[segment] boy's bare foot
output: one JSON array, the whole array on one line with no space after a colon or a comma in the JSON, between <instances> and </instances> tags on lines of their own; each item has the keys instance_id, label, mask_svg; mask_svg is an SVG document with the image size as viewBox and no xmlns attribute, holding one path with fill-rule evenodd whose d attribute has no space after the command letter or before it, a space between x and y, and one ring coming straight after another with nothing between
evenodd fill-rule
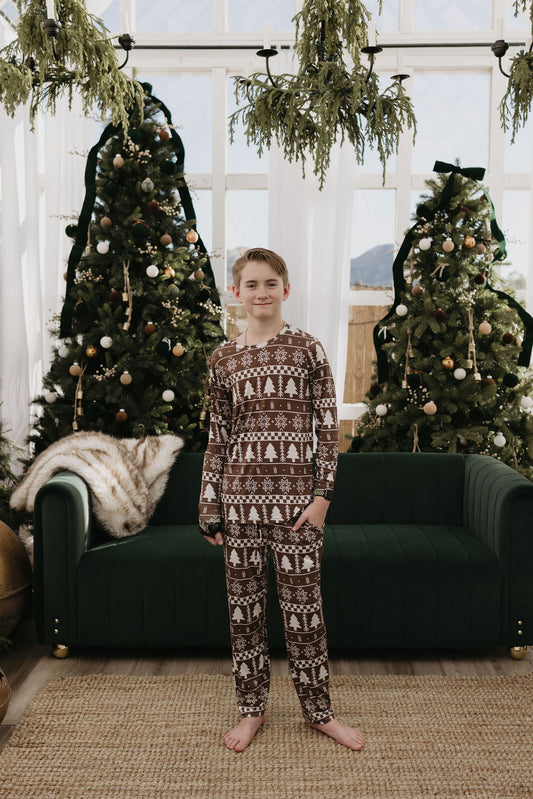
<instances>
[{"instance_id":1,"label":"boy's bare foot","mask_svg":"<svg viewBox=\"0 0 533 799\"><path fill-rule=\"evenodd\" d=\"M225 745L230 749L239 752L243 751L251 741L258 730L264 722L265 718L263 715L259 717L248 717L242 718L240 722L225 735L224 740Z\"/></svg>"},{"instance_id":2,"label":"boy's bare foot","mask_svg":"<svg viewBox=\"0 0 533 799\"><path fill-rule=\"evenodd\" d=\"M358 730L344 724L336 719L329 720L329 722L322 724L307 722L309 726L324 733L343 745L353 750L358 751L362 749L364 745L364 739L362 733Z\"/></svg>"}]
</instances>

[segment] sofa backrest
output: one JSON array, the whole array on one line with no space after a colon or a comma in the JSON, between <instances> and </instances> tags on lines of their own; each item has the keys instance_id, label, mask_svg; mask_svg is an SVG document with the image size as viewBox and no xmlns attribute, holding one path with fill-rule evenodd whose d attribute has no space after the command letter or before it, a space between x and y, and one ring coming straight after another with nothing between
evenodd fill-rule
<instances>
[{"instance_id":1,"label":"sofa backrest","mask_svg":"<svg viewBox=\"0 0 533 799\"><path fill-rule=\"evenodd\" d=\"M440 453L340 453L338 459L338 466L334 498L328 511L327 522L332 524L383 523L462 524L465 461L463 455ZM151 520L151 524L197 524L199 497L204 453L182 453L178 457L171 471L165 492Z\"/></svg>"},{"instance_id":2,"label":"sofa backrest","mask_svg":"<svg viewBox=\"0 0 533 799\"><path fill-rule=\"evenodd\" d=\"M379 523L462 524L463 514L464 469L464 455L440 453L340 453L333 500L328 511L327 522L332 524L359 523Z\"/></svg>"}]
</instances>

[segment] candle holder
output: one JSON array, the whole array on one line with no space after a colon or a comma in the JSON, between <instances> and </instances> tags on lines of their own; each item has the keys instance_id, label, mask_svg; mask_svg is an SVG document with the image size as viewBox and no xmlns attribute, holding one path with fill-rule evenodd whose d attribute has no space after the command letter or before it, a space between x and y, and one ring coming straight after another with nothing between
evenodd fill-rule
<instances>
[{"instance_id":1,"label":"candle holder","mask_svg":"<svg viewBox=\"0 0 533 799\"><path fill-rule=\"evenodd\" d=\"M273 79L270 71L269 62L270 57L278 56L278 50L271 48L264 48L255 53L259 56L265 58L266 62L266 69L270 82L275 88L279 88Z\"/></svg>"},{"instance_id":2,"label":"candle holder","mask_svg":"<svg viewBox=\"0 0 533 799\"><path fill-rule=\"evenodd\" d=\"M126 58L123 63L123 64L119 66L119 69L122 69L127 63L129 56L129 52L134 48L135 42L131 35L129 33L125 33L118 37L118 41L122 49L126 51Z\"/></svg>"},{"instance_id":3,"label":"candle holder","mask_svg":"<svg viewBox=\"0 0 533 799\"><path fill-rule=\"evenodd\" d=\"M62 27L60 22L52 18L48 18L42 23L42 27L45 32L51 41L54 58L57 62L59 60L57 54L55 46L55 39Z\"/></svg>"},{"instance_id":4,"label":"candle holder","mask_svg":"<svg viewBox=\"0 0 533 799\"><path fill-rule=\"evenodd\" d=\"M392 81L393 80L398 80L399 83L402 84L404 80L408 79L410 76L409 74L399 73L401 74L396 74L391 76Z\"/></svg>"},{"instance_id":5,"label":"candle holder","mask_svg":"<svg viewBox=\"0 0 533 799\"><path fill-rule=\"evenodd\" d=\"M374 65L375 55L383 51L382 47L377 45L361 48L361 52L369 55L369 69L366 77L366 81L368 81L374 69Z\"/></svg>"},{"instance_id":6,"label":"candle holder","mask_svg":"<svg viewBox=\"0 0 533 799\"><path fill-rule=\"evenodd\" d=\"M501 62L502 57L504 56L509 48L509 44L503 39L499 39L494 42L491 46L491 50L498 59L500 71L507 79L511 76L503 70Z\"/></svg>"}]
</instances>

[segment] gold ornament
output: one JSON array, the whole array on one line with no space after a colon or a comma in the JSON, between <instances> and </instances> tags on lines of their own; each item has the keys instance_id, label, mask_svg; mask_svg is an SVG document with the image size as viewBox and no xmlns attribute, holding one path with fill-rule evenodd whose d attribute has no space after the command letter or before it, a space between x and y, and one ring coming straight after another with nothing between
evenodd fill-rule
<instances>
[{"instance_id":1,"label":"gold ornament","mask_svg":"<svg viewBox=\"0 0 533 799\"><path fill-rule=\"evenodd\" d=\"M171 236L169 234L165 233L160 237L160 241L163 246L167 246L171 244L172 240Z\"/></svg>"},{"instance_id":2,"label":"gold ornament","mask_svg":"<svg viewBox=\"0 0 533 799\"><path fill-rule=\"evenodd\" d=\"M167 266L164 270L164 274L169 276L170 277L175 277L175 271L171 266Z\"/></svg>"},{"instance_id":3,"label":"gold ornament","mask_svg":"<svg viewBox=\"0 0 533 799\"><path fill-rule=\"evenodd\" d=\"M122 168L125 162L123 157L119 154L117 154L113 159L113 166L116 168Z\"/></svg>"},{"instance_id":4,"label":"gold ornament","mask_svg":"<svg viewBox=\"0 0 533 799\"><path fill-rule=\"evenodd\" d=\"M476 246L476 240L471 236L467 235L464 239L464 246L469 249L471 249Z\"/></svg>"},{"instance_id":5,"label":"gold ornament","mask_svg":"<svg viewBox=\"0 0 533 799\"><path fill-rule=\"evenodd\" d=\"M441 362L444 369L449 370L453 369L454 367L454 361L450 356L446 356Z\"/></svg>"},{"instance_id":6,"label":"gold ornament","mask_svg":"<svg viewBox=\"0 0 533 799\"><path fill-rule=\"evenodd\" d=\"M166 128L162 128L159 132L159 139L162 141L168 141L170 137L170 133L169 132Z\"/></svg>"},{"instance_id":7,"label":"gold ornament","mask_svg":"<svg viewBox=\"0 0 533 799\"><path fill-rule=\"evenodd\" d=\"M80 375L82 370L78 363L79 362L75 362L70 366L69 371L69 373L73 376L78 376Z\"/></svg>"},{"instance_id":8,"label":"gold ornament","mask_svg":"<svg viewBox=\"0 0 533 799\"><path fill-rule=\"evenodd\" d=\"M414 297L420 297L424 293L424 289L421 285L417 283L417 284L413 285L412 290L411 292Z\"/></svg>"},{"instance_id":9,"label":"gold ornament","mask_svg":"<svg viewBox=\"0 0 533 799\"><path fill-rule=\"evenodd\" d=\"M199 268L194 272L194 276L197 281L201 281L204 279L205 275L204 271L200 268Z\"/></svg>"},{"instance_id":10,"label":"gold ornament","mask_svg":"<svg viewBox=\"0 0 533 799\"><path fill-rule=\"evenodd\" d=\"M112 226L112 219L107 216L103 216L100 222L100 226L104 229L110 229Z\"/></svg>"},{"instance_id":11,"label":"gold ornament","mask_svg":"<svg viewBox=\"0 0 533 799\"><path fill-rule=\"evenodd\" d=\"M124 371L120 377L120 381L123 385L127 385L131 384L132 380L132 376L131 375L128 371Z\"/></svg>"},{"instance_id":12,"label":"gold ornament","mask_svg":"<svg viewBox=\"0 0 533 799\"><path fill-rule=\"evenodd\" d=\"M453 251L455 247L455 246L454 242L450 239L445 239L443 242L442 247L444 251L448 253Z\"/></svg>"},{"instance_id":13,"label":"gold ornament","mask_svg":"<svg viewBox=\"0 0 533 799\"><path fill-rule=\"evenodd\" d=\"M172 351L173 355L177 357L181 357L184 353L184 347L179 343L178 343L173 347Z\"/></svg>"},{"instance_id":14,"label":"gold ornament","mask_svg":"<svg viewBox=\"0 0 533 799\"><path fill-rule=\"evenodd\" d=\"M195 243L197 242L199 237L196 231L192 229L187 232L186 236L186 240L190 243Z\"/></svg>"},{"instance_id":15,"label":"gold ornament","mask_svg":"<svg viewBox=\"0 0 533 799\"><path fill-rule=\"evenodd\" d=\"M484 254L486 251L486 245L483 243L481 242L476 245L476 249L479 254Z\"/></svg>"},{"instance_id":16,"label":"gold ornament","mask_svg":"<svg viewBox=\"0 0 533 799\"><path fill-rule=\"evenodd\" d=\"M120 409L116 414L116 418L117 422L122 423L126 422L128 418L128 414L126 413L124 409Z\"/></svg>"},{"instance_id":17,"label":"gold ornament","mask_svg":"<svg viewBox=\"0 0 533 799\"><path fill-rule=\"evenodd\" d=\"M93 358L97 356L98 352L97 348L92 345L91 345L86 348L85 353L88 358Z\"/></svg>"}]
</instances>

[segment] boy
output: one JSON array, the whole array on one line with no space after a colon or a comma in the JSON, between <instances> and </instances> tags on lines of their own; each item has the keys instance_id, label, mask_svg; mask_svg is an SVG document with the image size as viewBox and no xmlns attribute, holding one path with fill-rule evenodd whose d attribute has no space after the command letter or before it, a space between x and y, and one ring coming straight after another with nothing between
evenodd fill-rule
<instances>
[{"instance_id":1,"label":"boy","mask_svg":"<svg viewBox=\"0 0 533 799\"><path fill-rule=\"evenodd\" d=\"M320 575L324 520L331 499L337 463L338 437L335 390L328 361L318 340L283 321L280 308L291 292L285 261L270 250L255 247L239 258L233 266L233 294L246 310L249 328L240 336L218 347L212 355L210 437L205 455L199 508L201 532L210 544L224 546L235 685L241 720L224 738L227 748L243 752L263 722L269 686L269 658L265 618L268 547L272 550L291 672L306 722L353 750L362 749L363 735L335 719L330 705L327 642L322 610ZM313 416L317 441L315 476L313 472Z\"/></svg>"}]
</instances>

